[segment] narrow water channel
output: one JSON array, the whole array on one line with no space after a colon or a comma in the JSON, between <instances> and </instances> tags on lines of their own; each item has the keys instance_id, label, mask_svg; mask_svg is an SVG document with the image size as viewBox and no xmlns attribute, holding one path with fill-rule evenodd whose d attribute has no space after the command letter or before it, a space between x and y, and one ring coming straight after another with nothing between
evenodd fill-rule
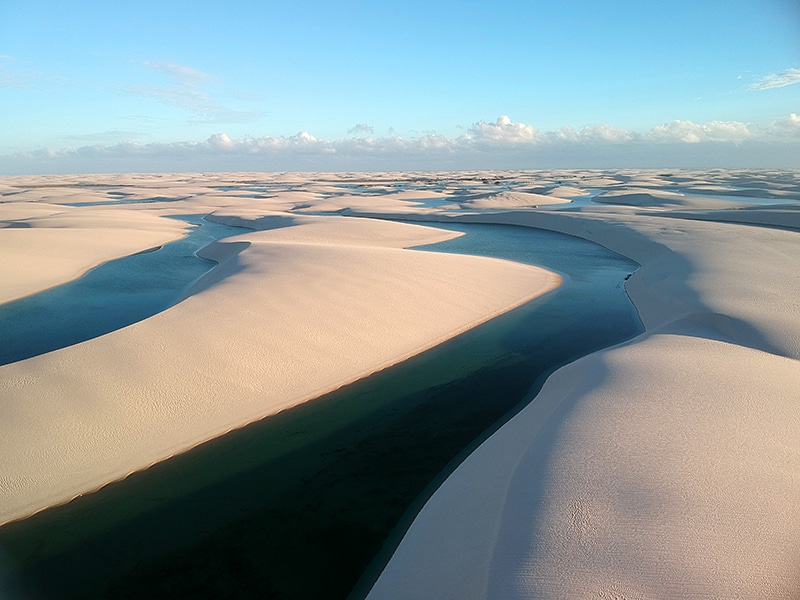
<instances>
[{"instance_id":1,"label":"narrow water channel","mask_svg":"<svg viewBox=\"0 0 800 600\"><path fill-rule=\"evenodd\" d=\"M195 252L215 240L244 233L248 230L207 221L197 214L177 217L195 226L182 238L154 249L101 264L77 279L27 297L0 305L0 365L22 360L88 340L145 319L171 306L185 289L214 266L214 262L197 257Z\"/></svg>"},{"instance_id":2,"label":"narrow water channel","mask_svg":"<svg viewBox=\"0 0 800 600\"><path fill-rule=\"evenodd\" d=\"M413 511L461 455L516 409L521 399L555 367L593 350L625 340L641 330L636 314L623 289L623 281L637 265L601 247L573 237L520 227L446 224L468 234L425 250L486 254L542 265L564 274L565 283L559 289L411 359L327 395L234 432L75 501L0 528L0 561L5 561L5 592L39 598L346 598L376 556L387 555Z\"/></svg>"}]
</instances>

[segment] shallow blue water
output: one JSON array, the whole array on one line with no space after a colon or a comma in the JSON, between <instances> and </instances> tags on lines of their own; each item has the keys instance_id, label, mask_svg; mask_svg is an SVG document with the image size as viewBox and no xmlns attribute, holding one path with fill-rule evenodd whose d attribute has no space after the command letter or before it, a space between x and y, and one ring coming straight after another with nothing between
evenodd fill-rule
<instances>
[{"instance_id":1,"label":"shallow blue water","mask_svg":"<svg viewBox=\"0 0 800 600\"><path fill-rule=\"evenodd\" d=\"M185 237L155 249L104 263L77 279L31 296L0 305L0 364L7 364L88 340L147 318L170 307L190 285L216 264L196 256L195 252L215 240L244 233L246 229L231 227L203 220L199 215L179 217L184 221L196 225Z\"/></svg>"}]
</instances>

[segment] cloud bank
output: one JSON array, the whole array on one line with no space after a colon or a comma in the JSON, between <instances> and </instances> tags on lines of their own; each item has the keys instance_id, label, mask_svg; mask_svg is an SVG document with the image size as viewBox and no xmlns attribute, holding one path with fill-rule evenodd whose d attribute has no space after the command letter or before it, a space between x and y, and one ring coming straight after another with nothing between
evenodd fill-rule
<instances>
[{"instance_id":1,"label":"cloud bank","mask_svg":"<svg viewBox=\"0 0 800 600\"><path fill-rule=\"evenodd\" d=\"M800 168L793 156L800 156L800 116L791 114L762 128L735 121L715 121L704 123L676 120L639 133L605 124L576 128L565 126L555 131L542 131L503 115L492 122L478 121L456 138L434 133L408 138L398 136L372 137L372 127L363 123L350 129L351 138L334 140L320 139L305 130L292 136L266 136L235 139L224 133L217 133L202 141L145 144L134 142L86 145L78 148L44 149L0 158L0 172L5 174L47 172L181 171L204 170L230 171L245 170L282 170L315 171L338 170L477 169L579 167L760 167Z\"/></svg>"}]
</instances>

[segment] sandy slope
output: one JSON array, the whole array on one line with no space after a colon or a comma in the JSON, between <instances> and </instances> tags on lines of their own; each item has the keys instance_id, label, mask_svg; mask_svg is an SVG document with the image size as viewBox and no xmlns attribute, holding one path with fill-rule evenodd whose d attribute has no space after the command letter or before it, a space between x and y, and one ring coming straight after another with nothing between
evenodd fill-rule
<instances>
[{"instance_id":1,"label":"sandy slope","mask_svg":"<svg viewBox=\"0 0 800 600\"><path fill-rule=\"evenodd\" d=\"M654 334L624 347L593 355L564 368L550 379L536 401L466 460L426 505L369 597L379 598L795 598L798 591L798 444L800 421L796 408L800 371L796 361L729 344L692 337Z\"/></svg>"},{"instance_id":2,"label":"sandy slope","mask_svg":"<svg viewBox=\"0 0 800 600\"><path fill-rule=\"evenodd\" d=\"M78 277L93 267L103 262L162 245L181 236L186 226L180 221L165 219L141 212L95 208L78 209L39 203L15 203L0 203L0 303L29 295Z\"/></svg>"},{"instance_id":3,"label":"sandy slope","mask_svg":"<svg viewBox=\"0 0 800 600\"><path fill-rule=\"evenodd\" d=\"M202 254L221 263L180 304L153 317L99 338L0 368L0 392L3 414L0 438L0 521L18 517L82 493L241 425L313 397L418 352L559 285L558 276L537 268L498 260L405 250L404 246L448 239L453 233L412 225L360 219L285 216L281 228L249 233L209 246ZM250 214L240 219L229 210L220 219L254 225L275 225Z\"/></svg>"},{"instance_id":4,"label":"sandy slope","mask_svg":"<svg viewBox=\"0 0 800 600\"><path fill-rule=\"evenodd\" d=\"M568 232L597 241L642 263L627 287L649 331L626 345L593 354L556 372L531 404L469 457L427 502L372 591L370 599L403 598L798 598L800 594L800 381L800 278L797 274L800 232L657 216L631 209L599 210L569 214L509 213L470 219L522 223ZM759 215L758 222L770 222L769 209L735 212L738 221L748 214Z\"/></svg>"}]
</instances>

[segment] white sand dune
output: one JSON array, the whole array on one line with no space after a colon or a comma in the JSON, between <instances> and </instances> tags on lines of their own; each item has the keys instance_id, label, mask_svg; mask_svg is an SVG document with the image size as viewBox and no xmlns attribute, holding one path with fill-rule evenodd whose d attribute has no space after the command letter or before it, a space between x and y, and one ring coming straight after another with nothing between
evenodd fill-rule
<instances>
[{"instance_id":1,"label":"white sand dune","mask_svg":"<svg viewBox=\"0 0 800 600\"><path fill-rule=\"evenodd\" d=\"M800 281L795 274L800 248L800 233L767 228L656 217L629 211L606 213L484 215L470 219L533 225L566 232L597 241L640 262L642 266L627 287L648 331L629 343L591 355L555 372L534 401L468 458L424 506L368 598L797 598L800 594L800 410Z\"/></svg>"},{"instance_id":2,"label":"white sand dune","mask_svg":"<svg viewBox=\"0 0 800 600\"><path fill-rule=\"evenodd\" d=\"M0 368L0 394L4 416L0 426L0 521L16 518L69 499L227 431L319 395L414 354L557 286L561 278L541 269L500 260L403 250L405 246L449 239L454 233L419 226L361 219L287 216L292 226L249 233L209 246L202 254L221 264L191 290L189 297L168 311L102 337ZM243 218L241 224L267 223Z\"/></svg>"},{"instance_id":3,"label":"white sand dune","mask_svg":"<svg viewBox=\"0 0 800 600\"><path fill-rule=\"evenodd\" d=\"M503 209L544 206L559 204L565 204L570 202L569 198L553 195L549 195L526 192L505 191L496 194L459 201L461 207L467 209Z\"/></svg>"},{"instance_id":4,"label":"white sand dune","mask_svg":"<svg viewBox=\"0 0 800 600\"><path fill-rule=\"evenodd\" d=\"M0 241L27 233L29 241L0 244L3 292L15 286L32 291L54 283L32 279L27 270L47 272L52 282L64 281L98 262L181 234L181 223L157 216L213 211L210 219L255 230L210 246L202 253L220 263L178 305L149 319L90 341L0 368L0 523L63 501L239 425L300 402L412 354L553 287L558 278L540 270L503 261L405 250L410 246L446 239L452 232L387 221L301 214L305 211L338 210L352 215L505 223L545 228L591 239L642 264L626 284L647 331L627 343L595 353L556 371L531 403L465 460L426 503L370 593L370 599L659 598L799 598L800 594L800 283L797 273L800 240L797 198L800 186L796 173L761 171L582 171L538 172L148 175L77 177L7 178L0 182ZM544 187L604 188L607 203L568 212L541 210L529 191ZM127 206L71 208L57 205L91 183L94 199L163 197L171 202ZM469 214L421 207L414 201L436 196L475 200ZM787 204L744 208L713 196L730 190ZM678 184L710 198L677 195L661 188ZM252 182L259 198L224 187ZM392 192L398 180L414 189ZM513 189L498 194L496 180Z\"/></svg>"},{"instance_id":5,"label":"white sand dune","mask_svg":"<svg viewBox=\"0 0 800 600\"><path fill-rule=\"evenodd\" d=\"M561 198L573 198L587 195L590 193L583 189L575 187L561 185L550 189L544 192L545 194Z\"/></svg>"},{"instance_id":6,"label":"white sand dune","mask_svg":"<svg viewBox=\"0 0 800 600\"><path fill-rule=\"evenodd\" d=\"M727 209L745 205L718 198L687 196L681 193L641 188L639 189L626 187L602 193L596 196L593 200L598 203L626 205L640 207L651 207L660 208L669 207L674 208L678 207L708 209Z\"/></svg>"}]
</instances>

